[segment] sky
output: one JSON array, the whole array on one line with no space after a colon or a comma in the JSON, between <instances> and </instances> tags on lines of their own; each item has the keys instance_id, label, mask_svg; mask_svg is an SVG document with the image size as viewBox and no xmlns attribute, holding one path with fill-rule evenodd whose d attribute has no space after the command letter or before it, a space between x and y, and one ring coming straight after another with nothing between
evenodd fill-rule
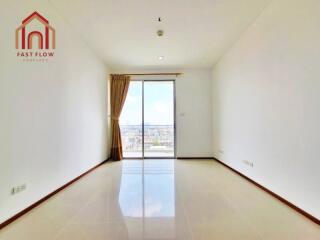
<instances>
[{"instance_id":1,"label":"sky","mask_svg":"<svg viewBox=\"0 0 320 240\"><path fill-rule=\"evenodd\" d=\"M174 102L173 91L173 82L163 81L165 82L158 82L146 81L144 84L144 113L145 111L144 119L145 125L173 125L174 119L174 115L173 106ZM138 125L142 124L142 81L131 81L125 104L122 111L120 119L120 125Z\"/></svg>"}]
</instances>

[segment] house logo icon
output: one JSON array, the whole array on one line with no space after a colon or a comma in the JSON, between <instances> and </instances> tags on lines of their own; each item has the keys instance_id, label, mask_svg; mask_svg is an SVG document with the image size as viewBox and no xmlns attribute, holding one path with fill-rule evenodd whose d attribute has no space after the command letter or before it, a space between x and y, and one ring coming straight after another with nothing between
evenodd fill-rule
<instances>
[{"instance_id":1,"label":"house logo icon","mask_svg":"<svg viewBox=\"0 0 320 240\"><path fill-rule=\"evenodd\" d=\"M55 49L55 29L49 25L49 21L45 18L35 11L29 16L23 20L21 25L16 29L15 34L15 45L16 49L26 50L27 49L36 49L40 50L47 49Z\"/></svg>"}]
</instances>

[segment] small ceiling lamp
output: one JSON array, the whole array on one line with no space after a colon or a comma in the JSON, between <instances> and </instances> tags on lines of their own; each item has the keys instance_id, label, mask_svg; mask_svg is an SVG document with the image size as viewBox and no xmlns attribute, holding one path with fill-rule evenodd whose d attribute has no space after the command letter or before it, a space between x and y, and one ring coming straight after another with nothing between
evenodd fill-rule
<instances>
[{"instance_id":1,"label":"small ceiling lamp","mask_svg":"<svg viewBox=\"0 0 320 240\"><path fill-rule=\"evenodd\" d=\"M164 32L163 30L159 30L158 29L157 34L159 37L163 36Z\"/></svg>"}]
</instances>

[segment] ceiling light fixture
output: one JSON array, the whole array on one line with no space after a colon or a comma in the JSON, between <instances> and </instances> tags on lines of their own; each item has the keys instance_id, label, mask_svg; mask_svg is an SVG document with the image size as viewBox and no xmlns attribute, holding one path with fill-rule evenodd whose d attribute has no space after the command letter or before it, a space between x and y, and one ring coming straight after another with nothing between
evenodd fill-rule
<instances>
[{"instance_id":1,"label":"ceiling light fixture","mask_svg":"<svg viewBox=\"0 0 320 240\"><path fill-rule=\"evenodd\" d=\"M157 34L159 37L163 36L164 32L163 30L159 30L158 29Z\"/></svg>"},{"instance_id":2,"label":"ceiling light fixture","mask_svg":"<svg viewBox=\"0 0 320 240\"><path fill-rule=\"evenodd\" d=\"M158 56L158 60L163 60L164 58L164 56Z\"/></svg>"}]
</instances>

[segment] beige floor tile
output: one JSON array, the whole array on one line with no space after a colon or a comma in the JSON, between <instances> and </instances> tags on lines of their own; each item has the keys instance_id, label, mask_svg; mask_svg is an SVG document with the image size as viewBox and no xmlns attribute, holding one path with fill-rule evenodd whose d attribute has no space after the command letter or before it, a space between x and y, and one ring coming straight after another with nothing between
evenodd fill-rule
<instances>
[{"instance_id":1,"label":"beige floor tile","mask_svg":"<svg viewBox=\"0 0 320 240\"><path fill-rule=\"evenodd\" d=\"M243 239L248 240L320 240L320 227L306 218L255 186L218 163L213 161L187 160L127 160L105 164L0 231L0 240L60 240L69 239L85 240L89 239L100 240L144 239L211 240Z\"/></svg>"}]
</instances>

